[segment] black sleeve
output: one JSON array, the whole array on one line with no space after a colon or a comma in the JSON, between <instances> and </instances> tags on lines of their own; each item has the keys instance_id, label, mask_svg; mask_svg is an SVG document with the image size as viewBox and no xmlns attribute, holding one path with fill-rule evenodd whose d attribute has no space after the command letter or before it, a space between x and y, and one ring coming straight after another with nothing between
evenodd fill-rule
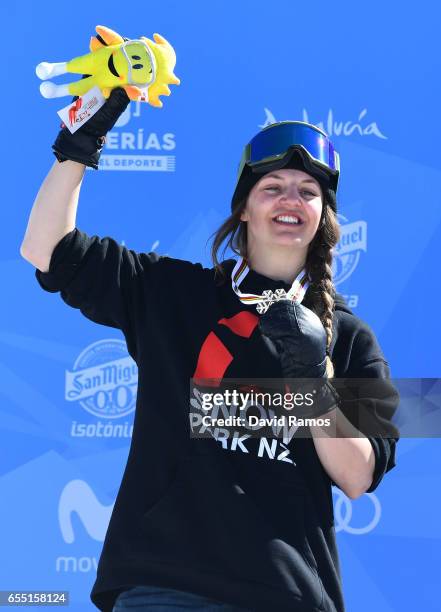
<instances>
[{"instance_id":1,"label":"black sleeve","mask_svg":"<svg viewBox=\"0 0 441 612\"><path fill-rule=\"evenodd\" d=\"M388 438L368 437L369 440L373 448L375 456L375 465L373 478L371 486L365 491L369 493L374 491L378 486L386 473L396 466L395 458L396 444L400 438Z\"/></svg>"},{"instance_id":2,"label":"black sleeve","mask_svg":"<svg viewBox=\"0 0 441 612\"><path fill-rule=\"evenodd\" d=\"M152 267L162 258L155 253L137 253L118 243L109 237L90 236L76 228L61 239L53 251L48 272L43 272L37 269L35 273L40 286L48 292L61 292L62 300L73 308L77 308L89 319L100 324L120 329L127 335L131 335L133 323L132 318L136 308L135 302L141 298L137 281L148 276Z\"/></svg>"},{"instance_id":3,"label":"black sleeve","mask_svg":"<svg viewBox=\"0 0 441 612\"><path fill-rule=\"evenodd\" d=\"M396 445L400 437L399 431L392 420L399 404L399 393L391 381L389 365L385 359L374 333L367 324L363 324L356 336L352 345L349 366L346 376L352 379L356 379L355 386L359 395L357 400L345 398L343 393L341 409L352 424L370 440L375 456L375 465L372 483L366 492L373 492L378 486L386 473L396 466Z\"/></svg>"}]
</instances>

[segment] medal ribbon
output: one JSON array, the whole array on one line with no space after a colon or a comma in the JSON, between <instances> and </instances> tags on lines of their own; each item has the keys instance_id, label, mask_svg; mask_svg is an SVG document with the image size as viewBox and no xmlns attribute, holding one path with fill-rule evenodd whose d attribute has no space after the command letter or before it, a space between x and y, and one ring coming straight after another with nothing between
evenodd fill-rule
<instances>
[{"instance_id":1,"label":"medal ribbon","mask_svg":"<svg viewBox=\"0 0 441 612\"><path fill-rule=\"evenodd\" d=\"M244 257L240 257L232 271L231 277L233 290L239 298L242 303L249 304L256 304L257 311L261 314L267 311L271 304L281 299L289 299L296 302L301 303L309 286L307 271L303 268L293 282L287 293L283 288L277 289L274 292L270 290L263 291L261 295L250 293L244 293L240 291L239 286L242 282L250 270Z\"/></svg>"}]
</instances>

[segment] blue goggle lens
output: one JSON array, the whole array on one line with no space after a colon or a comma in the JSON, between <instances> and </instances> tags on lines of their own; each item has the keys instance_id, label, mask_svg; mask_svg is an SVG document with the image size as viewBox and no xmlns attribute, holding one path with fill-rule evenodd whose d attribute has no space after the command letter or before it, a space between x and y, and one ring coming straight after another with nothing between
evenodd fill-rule
<instances>
[{"instance_id":1,"label":"blue goggle lens","mask_svg":"<svg viewBox=\"0 0 441 612\"><path fill-rule=\"evenodd\" d=\"M302 146L311 157L334 172L339 172L339 158L332 143L327 136L310 125L299 122L280 122L261 131L251 140L247 147L246 163L251 166L273 159L282 158L292 146Z\"/></svg>"}]
</instances>

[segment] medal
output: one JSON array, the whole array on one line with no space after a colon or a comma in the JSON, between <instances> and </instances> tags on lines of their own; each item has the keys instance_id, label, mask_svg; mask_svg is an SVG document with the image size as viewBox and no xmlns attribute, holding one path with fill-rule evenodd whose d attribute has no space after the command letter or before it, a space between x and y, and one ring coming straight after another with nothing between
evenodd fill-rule
<instances>
[{"instance_id":1,"label":"medal","mask_svg":"<svg viewBox=\"0 0 441 612\"><path fill-rule=\"evenodd\" d=\"M274 291L268 290L263 291L261 295L249 293L241 293L239 286L249 272L249 268L245 259L241 257L236 264L231 274L232 284L232 288L242 303L249 304L256 304L256 309L259 314L265 313L273 303L282 299L289 299L296 302L301 303L309 286L308 277L305 269L302 269L298 276L294 280L288 292L281 288Z\"/></svg>"}]
</instances>

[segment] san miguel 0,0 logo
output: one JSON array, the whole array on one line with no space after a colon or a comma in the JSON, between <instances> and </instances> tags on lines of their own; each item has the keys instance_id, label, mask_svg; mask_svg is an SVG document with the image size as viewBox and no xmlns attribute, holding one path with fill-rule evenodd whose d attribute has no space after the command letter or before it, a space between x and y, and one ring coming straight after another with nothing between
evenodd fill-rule
<instances>
[{"instance_id":1,"label":"san miguel 0,0 logo","mask_svg":"<svg viewBox=\"0 0 441 612\"><path fill-rule=\"evenodd\" d=\"M348 222L347 218L338 213L337 217L340 224L341 236L339 241L333 251L333 279L335 287L349 278L355 270L359 262L362 251L367 252L367 225L366 221L360 220L352 222ZM349 307L356 307L358 304L358 295L344 295Z\"/></svg>"},{"instance_id":2,"label":"san miguel 0,0 logo","mask_svg":"<svg viewBox=\"0 0 441 612\"><path fill-rule=\"evenodd\" d=\"M72 437L131 437L133 427L129 422L116 424L114 420L128 415L135 410L138 379L138 372L137 365L129 355L125 341L115 339L97 341L83 350L76 360L71 371L66 370L65 387L65 399L69 402L76 402L85 410L93 416L105 419L105 422L80 423L73 421L71 431Z\"/></svg>"}]
</instances>

